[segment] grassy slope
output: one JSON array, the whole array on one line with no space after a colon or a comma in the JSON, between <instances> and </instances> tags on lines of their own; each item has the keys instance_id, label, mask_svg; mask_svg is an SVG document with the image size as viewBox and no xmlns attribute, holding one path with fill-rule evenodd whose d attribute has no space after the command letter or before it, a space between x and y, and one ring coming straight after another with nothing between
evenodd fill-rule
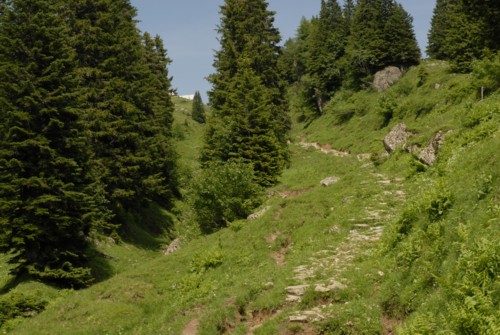
<instances>
[{"instance_id":1,"label":"grassy slope","mask_svg":"<svg viewBox=\"0 0 500 335\"><path fill-rule=\"evenodd\" d=\"M478 323L486 330L499 325L491 313L498 307L498 223L499 210L498 131L500 98L496 95L478 104L469 87L467 75L449 75L443 63L427 63L427 80L417 89L417 70L413 69L395 86L383 94L363 92L333 100L324 116L311 122L296 124L292 136L291 165L264 204L270 208L261 218L253 221L242 220L217 233L192 240L171 256L160 255L159 251L127 244L101 244L100 251L113 257L109 262L115 273L112 277L82 291L59 291L37 283L22 283L1 299L17 293L36 294L51 301L44 312L32 318L9 321L3 328L13 334L57 334L181 334L187 323L198 329L200 334L276 334L305 333L386 333L408 318L404 331L410 334L417 328L430 335L437 329L461 329L464 325ZM383 153L382 138L397 122L405 122L416 134L410 141L424 146L437 130L455 130L445 143L439 163L425 171L410 154L398 152L388 159L374 155L377 165L357 159L356 153ZM184 183L196 168L195 157L201 141L201 128L188 118L189 103L177 99L176 128L178 131ZM285 287L298 284L327 284L333 280L343 283L347 288L329 293L317 293L309 289L300 303L286 303ZM349 157L339 157L300 147L300 141L325 144L352 152ZM316 307L325 320L310 324L289 323L289 316ZM182 220L177 229L182 236L195 237L196 229L189 227L188 209L179 203ZM393 119L387 127L383 127L381 96L393 99ZM295 279L299 265L313 270L311 278ZM339 182L326 188L319 181L331 176L339 177ZM376 227L386 226L386 233L379 244ZM0 283L7 280L3 261L0 267ZM470 310L457 309L464 301L470 301ZM351 115L351 120L342 122L338 115ZM470 293L476 288L489 294Z\"/></svg>"}]
</instances>

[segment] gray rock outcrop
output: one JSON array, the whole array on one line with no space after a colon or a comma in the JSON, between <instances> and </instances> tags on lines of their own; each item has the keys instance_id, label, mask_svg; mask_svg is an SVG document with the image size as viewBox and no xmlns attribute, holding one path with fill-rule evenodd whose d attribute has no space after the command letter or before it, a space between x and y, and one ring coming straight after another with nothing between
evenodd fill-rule
<instances>
[{"instance_id":1,"label":"gray rock outcrop","mask_svg":"<svg viewBox=\"0 0 500 335\"><path fill-rule=\"evenodd\" d=\"M164 255L169 255L175 252L180 248L181 244L181 240L178 238L174 239L163 252Z\"/></svg>"},{"instance_id":2,"label":"gray rock outcrop","mask_svg":"<svg viewBox=\"0 0 500 335\"><path fill-rule=\"evenodd\" d=\"M403 148L406 146L407 140L412 134L408 132L405 124L401 123L395 126L384 139L383 142L386 151L390 154L399 148Z\"/></svg>"},{"instance_id":3,"label":"gray rock outcrop","mask_svg":"<svg viewBox=\"0 0 500 335\"><path fill-rule=\"evenodd\" d=\"M386 90L401 78L403 72L398 68L394 66L390 66L376 73L374 77L373 86L377 92L382 92Z\"/></svg>"},{"instance_id":4,"label":"gray rock outcrop","mask_svg":"<svg viewBox=\"0 0 500 335\"><path fill-rule=\"evenodd\" d=\"M271 207L272 206L267 206L257 212L252 214L247 217L247 220L255 220L263 216Z\"/></svg>"},{"instance_id":5,"label":"gray rock outcrop","mask_svg":"<svg viewBox=\"0 0 500 335\"><path fill-rule=\"evenodd\" d=\"M437 159L438 152L441 146L444 142L445 138L450 132L444 133L440 131L435 134L429 142L428 146L421 151L418 157L421 162L427 165L432 166Z\"/></svg>"}]
</instances>

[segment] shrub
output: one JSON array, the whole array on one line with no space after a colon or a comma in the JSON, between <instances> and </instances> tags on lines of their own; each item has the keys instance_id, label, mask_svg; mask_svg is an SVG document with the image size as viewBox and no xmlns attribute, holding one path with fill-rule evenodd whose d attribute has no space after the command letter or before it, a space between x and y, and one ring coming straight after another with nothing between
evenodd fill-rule
<instances>
[{"instance_id":1,"label":"shrub","mask_svg":"<svg viewBox=\"0 0 500 335\"><path fill-rule=\"evenodd\" d=\"M34 295L29 295L21 293L12 293L2 297L0 300L0 327L8 320L20 317L31 317L35 315L44 310L48 301L42 300Z\"/></svg>"},{"instance_id":2,"label":"shrub","mask_svg":"<svg viewBox=\"0 0 500 335\"><path fill-rule=\"evenodd\" d=\"M473 76L472 85L476 88L484 87L485 93L492 93L496 91L500 86L500 51L494 57L476 61L473 63L473 67L472 78Z\"/></svg>"},{"instance_id":3,"label":"shrub","mask_svg":"<svg viewBox=\"0 0 500 335\"><path fill-rule=\"evenodd\" d=\"M203 170L195 179L192 184L191 202L195 215L197 221L202 231L206 233L210 233L219 228L227 226L229 222L246 217L251 214L252 210L260 204L260 199L261 189L254 181L254 176L253 169L248 164L232 161L224 163L213 163Z\"/></svg>"}]
</instances>

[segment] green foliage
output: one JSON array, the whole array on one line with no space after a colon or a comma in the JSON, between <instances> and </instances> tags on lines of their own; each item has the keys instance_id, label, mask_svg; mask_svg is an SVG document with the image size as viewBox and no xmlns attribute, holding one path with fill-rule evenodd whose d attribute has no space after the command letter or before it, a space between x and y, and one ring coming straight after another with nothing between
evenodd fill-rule
<instances>
[{"instance_id":1,"label":"green foliage","mask_svg":"<svg viewBox=\"0 0 500 335\"><path fill-rule=\"evenodd\" d=\"M267 1L243 1L227 0L221 8L222 19L219 29L221 48L216 54L214 64L216 72L208 77L214 88L209 94L213 114L205 139L205 145L202 151L202 162L224 162L230 159L242 160L254 168L256 180L262 186L274 185L287 160L287 134L290 125L285 100L285 87L279 71L278 60L280 35L273 25L273 13L267 10Z\"/></svg>"},{"instance_id":2,"label":"green foliage","mask_svg":"<svg viewBox=\"0 0 500 335\"><path fill-rule=\"evenodd\" d=\"M171 130L173 106L170 96L171 85L166 66L170 63L161 39L157 36L153 38L148 34L141 35L136 27L134 19L136 12L128 0L112 1L104 0L97 6L93 6L84 1L74 1L69 3L66 14L73 33L72 45L77 54L78 74L81 79L80 106L84 110L83 117L86 127L86 135L93 153L92 160L93 172L101 185L102 195L108 203L106 207L115 217L113 223L119 225L119 218L115 216L124 209L137 210L155 200L168 208L176 191L175 155L171 141ZM98 226L99 230L107 231Z\"/></svg>"},{"instance_id":3,"label":"green foliage","mask_svg":"<svg viewBox=\"0 0 500 335\"><path fill-rule=\"evenodd\" d=\"M192 110L191 115L192 113L192 119L199 123L204 123L206 122L205 109L201 96L199 92L200 91L196 91L194 97L192 105Z\"/></svg>"},{"instance_id":4,"label":"green foliage","mask_svg":"<svg viewBox=\"0 0 500 335\"><path fill-rule=\"evenodd\" d=\"M0 200L0 251L10 255L10 263L16 266L10 271L17 276L28 273L36 277L63 285L79 287L87 286L92 280L86 261L87 238L92 223L99 208L91 197L91 191L94 181L90 173L90 154L85 142L80 110L77 103L78 83L75 73L75 52L70 46L69 29L51 1L26 1L18 0L11 3L8 9L0 18L0 74L3 79L0 85L0 118L2 122L0 140Z\"/></svg>"},{"instance_id":5,"label":"green foliage","mask_svg":"<svg viewBox=\"0 0 500 335\"><path fill-rule=\"evenodd\" d=\"M32 317L43 311L48 303L48 301L41 299L35 294L27 294L20 292L14 292L0 297L0 331L2 330L2 326L8 321L17 318L21 318Z\"/></svg>"},{"instance_id":6,"label":"green foliage","mask_svg":"<svg viewBox=\"0 0 500 335\"><path fill-rule=\"evenodd\" d=\"M213 251L208 251L201 254L197 255L191 260L190 267L190 272L195 273L203 273L211 268L215 268L219 266L223 263L224 259L224 254L219 250L211 250Z\"/></svg>"},{"instance_id":7,"label":"green foliage","mask_svg":"<svg viewBox=\"0 0 500 335\"><path fill-rule=\"evenodd\" d=\"M381 128L385 127L389 124L393 117L397 104L395 100L391 96L387 95L382 95L379 99L380 113L383 119L383 124L382 122Z\"/></svg>"},{"instance_id":8,"label":"green foliage","mask_svg":"<svg viewBox=\"0 0 500 335\"><path fill-rule=\"evenodd\" d=\"M192 185L191 203L195 213L196 219L203 231L210 232L226 226L229 222L246 217L260 204L260 188L255 184L253 171L252 167L246 164L231 161L224 164L218 163L212 163L202 170L194 179Z\"/></svg>"},{"instance_id":9,"label":"green foliage","mask_svg":"<svg viewBox=\"0 0 500 335\"><path fill-rule=\"evenodd\" d=\"M472 75L473 77L472 84L479 92L480 88L484 88L486 94L491 94L500 88L500 52L497 52L496 55L490 58L485 58L481 60L477 60L473 63L472 68Z\"/></svg>"},{"instance_id":10,"label":"green foliage","mask_svg":"<svg viewBox=\"0 0 500 335\"><path fill-rule=\"evenodd\" d=\"M360 0L355 8L352 26L347 47L347 62L349 70L349 75L346 82L355 88L371 84L371 76L376 72L390 65L406 68L419 63L420 53L412 27L412 19L402 6L390 0L369 1Z\"/></svg>"},{"instance_id":11,"label":"green foliage","mask_svg":"<svg viewBox=\"0 0 500 335\"><path fill-rule=\"evenodd\" d=\"M473 1L460 1L438 0L434 11L429 34L429 44L427 48L427 52L431 57L450 61L454 71L463 72L471 71L471 65L473 60L482 58L492 52L498 52L500 45L498 42L498 23L492 17L497 17L500 12L500 8L497 2L487 1L480 3Z\"/></svg>"}]
</instances>

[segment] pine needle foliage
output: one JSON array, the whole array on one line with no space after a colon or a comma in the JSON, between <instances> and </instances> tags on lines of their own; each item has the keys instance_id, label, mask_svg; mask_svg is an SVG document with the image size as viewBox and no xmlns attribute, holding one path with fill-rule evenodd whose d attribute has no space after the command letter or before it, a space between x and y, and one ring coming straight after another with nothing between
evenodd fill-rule
<instances>
[{"instance_id":1,"label":"pine needle foliage","mask_svg":"<svg viewBox=\"0 0 500 335\"><path fill-rule=\"evenodd\" d=\"M221 23L218 29L220 36L221 49L215 54L214 66L217 72L208 77L213 86L209 94L213 115L206 137L206 143L202 153L202 160L206 167L209 162L234 160L241 161L251 165L255 170L256 182L262 186L268 186L275 183L286 162L287 156L286 142L289 125L285 100L285 89L278 66L280 51L278 44L280 40L279 32L273 27L274 13L267 9L268 5L266 1L243 1L227 0L221 8Z\"/></svg>"},{"instance_id":2,"label":"pine needle foliage","mask_svg":"<svg viewBox=\"0 0 500 335\"><path fill-rule=\"evenodd\" d=\"M90 218L95 208L88 191L92 181L89 177L89 153L80 120L81 112L77 107L78 81L75 76L76 55L70 46L70 33L52 0L13 0L0 18L0 75L2 79L0 86L0 110L2 122L0 140L0 252L10 253L10 263L15 265L11 271L18 276L27 273L42 279L76 287L87 286L92 280L90 270L86 266L85 250L91 223Z\"/></svg>"},{"instance_id":3,"label":"pine needle foliage","mask_svg":"<svg viewBox=\"0 0 500 335\"><path fill-rule=\"evenodd\" d=\"M196 91L194 95L192 106L192 112L191 112L193 120L194 120L199 123L205 123L206 121L205 108L199 91Z\"/></svg>"}]
</instances>

